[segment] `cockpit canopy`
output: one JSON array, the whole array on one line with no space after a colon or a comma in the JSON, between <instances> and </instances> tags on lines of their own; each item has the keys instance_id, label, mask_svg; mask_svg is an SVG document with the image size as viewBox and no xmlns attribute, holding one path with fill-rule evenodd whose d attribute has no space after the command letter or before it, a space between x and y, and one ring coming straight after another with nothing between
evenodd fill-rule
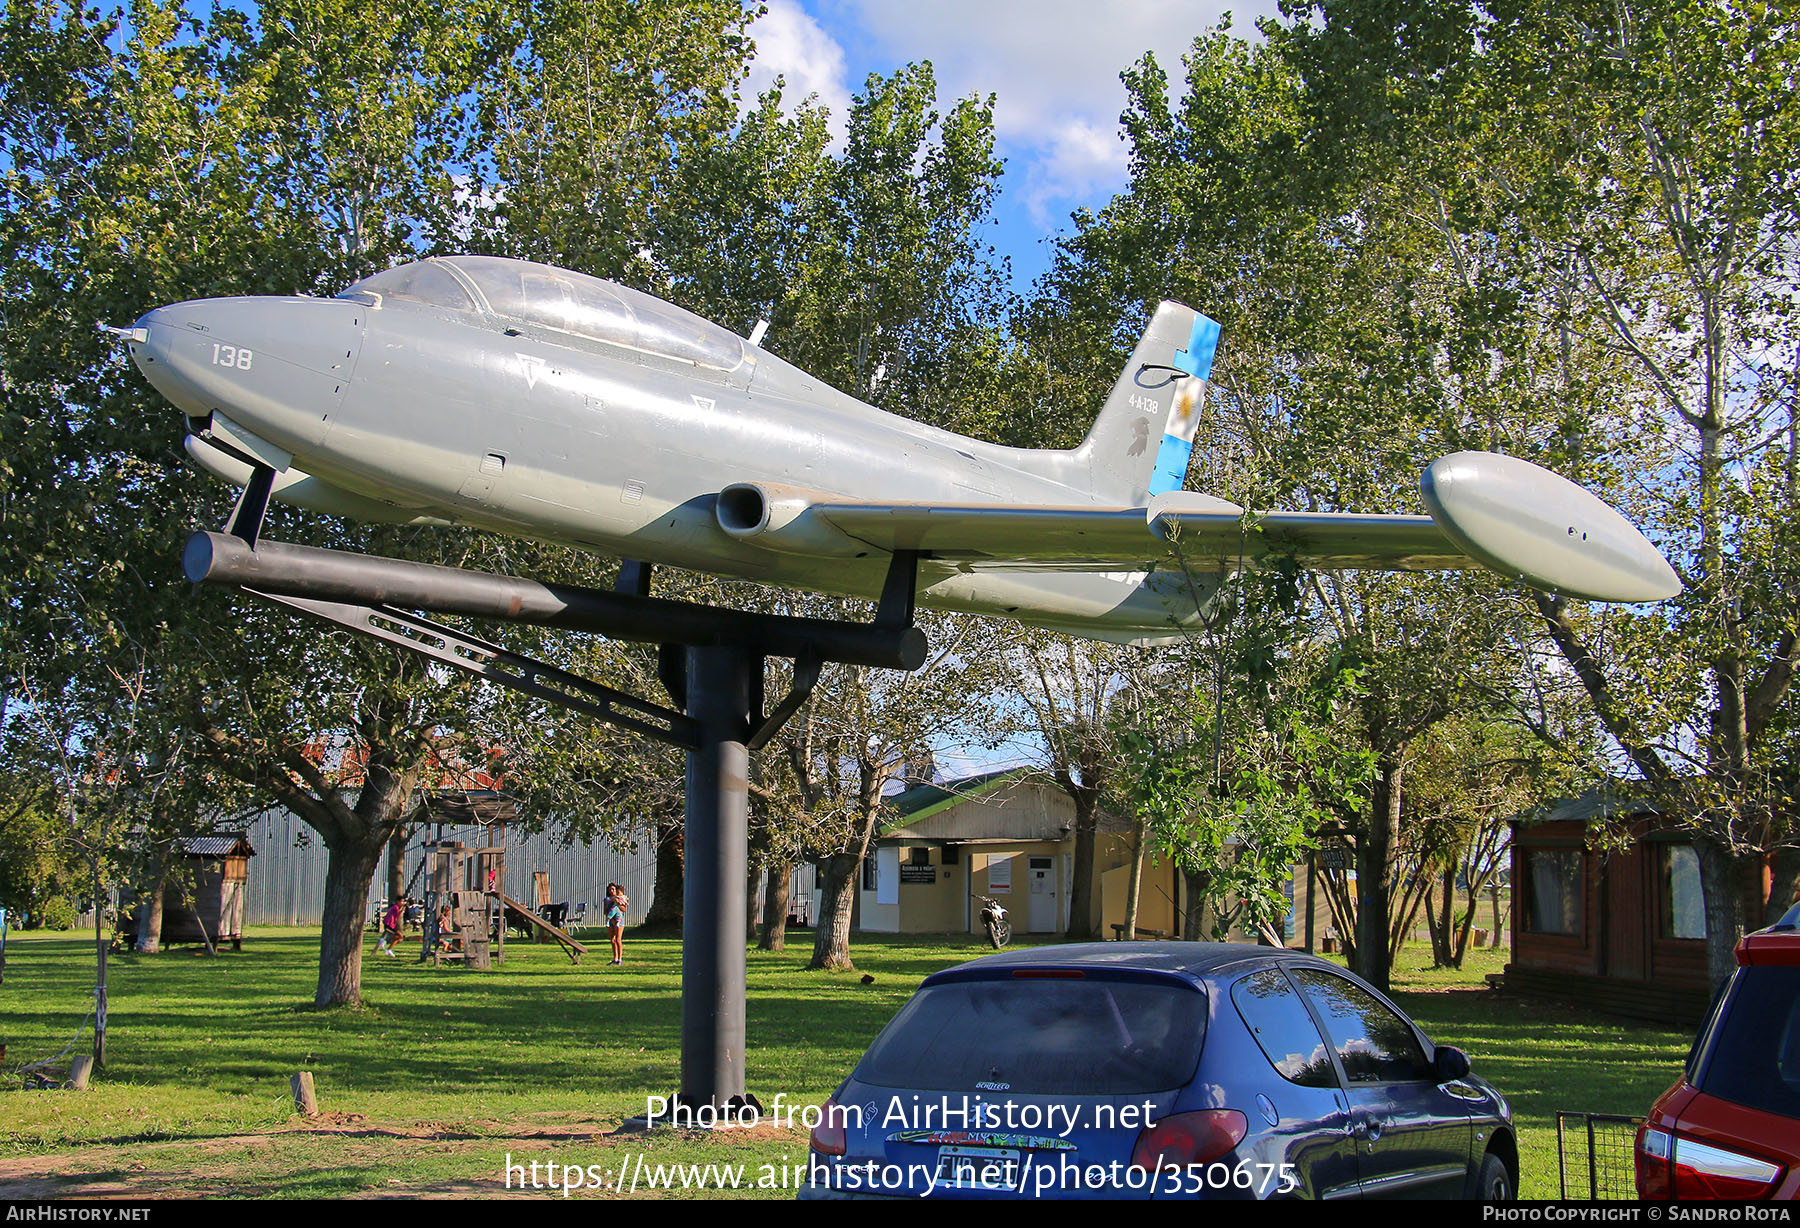
<instances>
[{"instance_id":1,"label":"cockpit canopy","mask_svg":"<svg viewBox=\"0 0 1800 1228\"><path fill-rule=\"evenodd\" d=\"M734 371L746 359L743 339L687 311L630 288L590 276L522 260L468 255L426 259L394 268L359 281L339 296L379 295L381 300L416 303L455 311L483 313L721 371Z\"/></svg>"}]
</instances>

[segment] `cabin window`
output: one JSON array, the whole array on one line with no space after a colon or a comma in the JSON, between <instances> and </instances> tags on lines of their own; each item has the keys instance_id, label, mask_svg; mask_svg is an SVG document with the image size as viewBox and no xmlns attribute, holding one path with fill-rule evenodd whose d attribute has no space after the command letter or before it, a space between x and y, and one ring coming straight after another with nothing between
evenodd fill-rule
<instances>
[{"instance_id":1,"label":"cabin window","mask_svg":"<svg viewBox=\"0 0 1800 1228\"><path fill-rule=\"evenodd\" d=\"M914 847L909 849L909 864L915 867L931 866L930 847Z\"/></svg>"},{"instance_id":2,"label":"cabin window","mask_svg":"<svg viewBox=\"0 0 1800 1228\"><path fill-rule=\"evenodd\" d=\"M1580 849L1529 849L1524 851L1524 902L1523 927L1527 932L1573 935L1580 933L1582 920L1581 896L1583 855Z\"/></svg>"},{"instance_id":3,"label":"cabin window","mask_svg":"<svg viewBox=\"0 0 1800 1228\"><path fill-rule=\"evenodd\" d=\"M1669 844L1661 847L1661 936L1666 938L1689 939L1704 939L1706 935L1705 914L1698 855L1691 844Z\"/></svg>"}]
</instances>

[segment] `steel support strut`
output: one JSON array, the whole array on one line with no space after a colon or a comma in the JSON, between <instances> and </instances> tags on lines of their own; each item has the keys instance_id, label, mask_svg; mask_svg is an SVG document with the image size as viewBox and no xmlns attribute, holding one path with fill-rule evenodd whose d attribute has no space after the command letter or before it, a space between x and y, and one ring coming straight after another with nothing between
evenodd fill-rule
<instances>
[{"instance_id":1,"label":"steel support strut","mask_svg":"<svg viewBox=\"0 0 1800 1228\"><path fill-rule=\"evenodd\" d=\"M700 748L687 754L685 822L681 1100L690 1107L743 1105L747 1079L744 1059L746 974L745 934L748 831L748 732L751 713L751 671L761 669L761 658L740 645L688 648L687 714L699 727Z\"/></svg>"},{"instance_id":2,"label":"steel support strut","mask_svg":"<svg viewBox=\"0 0 1800 1228\"><path fill-rule=\"evenodd\" d=\"M681 1105L722 1116L757 1101L745 1092L748 751L766 742L809 698L826 661L911 670L921 667L928 645L913 624L919 552L895 551L872 623L751 614L649 597L649 566L626 566L613 592L265 541L257 535L273 474L259 474L234 512L228 533L196 533L184 548L183 567L190 581L227 585L686 750L686 776ZM511 652L405 610L428 611L589 632L659 645L658 676L680 713ZM795 662L791 693L765 715L762 673L768 655L789 657Z\"/></svg>"}]
</instances>

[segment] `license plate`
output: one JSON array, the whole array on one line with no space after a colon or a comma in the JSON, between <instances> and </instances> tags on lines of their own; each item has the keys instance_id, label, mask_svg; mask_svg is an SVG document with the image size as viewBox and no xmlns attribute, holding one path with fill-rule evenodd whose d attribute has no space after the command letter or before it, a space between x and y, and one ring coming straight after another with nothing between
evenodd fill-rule
<instances>
[{"instance_id":1,"label":"license plate","mask_svg":"<svg viewBox=\"0 0 1800 1228\"><path fill-rule=\"evenodd\" d=\"M959 1188L996 1190L1016 1190L1021 1182L1023 1153L1015 1149L970 1146L946 1145L938 1150L937 1184Z\"/></svg>"}]
</instances>

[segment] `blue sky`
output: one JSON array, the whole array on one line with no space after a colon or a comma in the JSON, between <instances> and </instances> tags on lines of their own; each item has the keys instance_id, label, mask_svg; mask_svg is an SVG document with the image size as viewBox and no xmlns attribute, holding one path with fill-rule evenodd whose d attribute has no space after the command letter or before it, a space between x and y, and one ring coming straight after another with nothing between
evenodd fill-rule
<instances>
[{"instance_id":1,"label":"blue sky","mask_svg":"<svg viewBox=\"0 0 1800 1228\"><path fill-rule=\"evenodd\" d=\"M1255 19L1275 14L1276 0L1232 3L1210 0L765 0L768 12L753 25L759 56L749 84L752 96L782 74L793 97L815 94L839 116L869 72L887 73L911 61L930 60L936 69L941 105L968 95L996 94L996 132L1006 167L993 242L1012 261L1015 289L1023 293L1049 262L1045 238L1064 230L1073 209L1102 206L1126 181L1125 148L1119 138L1118 117L1125 101L1119 73L1150 49L1173 77L1192 38L1230 11L1235 32L1253 36Z\"/></svg>"}]
</instances>

